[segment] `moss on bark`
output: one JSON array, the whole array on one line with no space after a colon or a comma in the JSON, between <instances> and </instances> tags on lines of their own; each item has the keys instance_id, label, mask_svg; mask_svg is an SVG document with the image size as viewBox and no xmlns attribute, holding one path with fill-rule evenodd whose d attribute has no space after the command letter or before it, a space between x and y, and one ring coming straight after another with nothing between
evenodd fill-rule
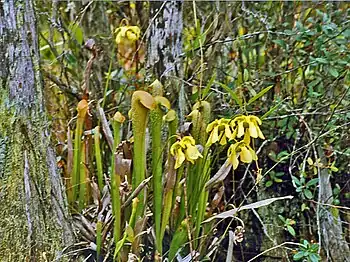
<instances>
[{"instance_id":1,"label":"moss on bark","mask_svg":"<svg viewBox=\"0 0 350 262\"><path fill-rule=\"evenodd\" d=\"M0 140L1 144L0 153L0 246L0 261L54 261L63 261L60 257L59 252L66 245L73 242L73 234L68 219L63 188L60 176L56 168L56 161L48 133L48 123L44 106L41 77L39 67L39 59L35 21L34 8L31 0L10 0L0 4L0 33L3 40L0 44L0 60L2 64L0 71Z\"/></svg>"}]
</instances>

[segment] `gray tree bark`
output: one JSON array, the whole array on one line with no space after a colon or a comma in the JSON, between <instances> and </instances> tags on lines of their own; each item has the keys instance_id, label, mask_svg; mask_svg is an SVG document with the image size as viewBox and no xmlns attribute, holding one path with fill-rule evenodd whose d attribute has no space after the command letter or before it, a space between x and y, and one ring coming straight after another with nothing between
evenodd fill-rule
<instances>
[{"instance_id":1,"label":"gray tree bark","mask_svg":"<svg viewBox=\"0 0 350 262\"><path fill-rule=\"evenodd\" d=\"M148 38L148 46L147 67L150 72L163 83L165 87L166 95L170 101L178 101L180 122L182 122L182 117L186 114L184 85L181 81L183 77L183 71L181 58L182 48L182 34L183 26L182 5L182 1L152 1L150 4L150 28Z\"/></svg>"},{"instance_id":2,"label":"gray tree bark","mask_svg":"<svg viewBox=\"0 0 350 262\"><path fill-rule=\"evenodd\" d=\"M57 168L55 155L50 143L47 118L44 105L43 92L43 85L39 68L39 60L38 41L34 9L32 0L0 0L0 7L0 139L0 261L53 261L62 247L72 243L74 237L68 219L68 214L65 203L65 194Z\"/></svg>"},{"instance_id":3,"label":"gray tree bark","mask_svg":"<svg viewBox=\"0 0 350 262\"><path fill-rule=\"evenodd\" d=\"M343 233L341 220L338 214L331 213L332 207L326 205L332 205L333 201L333 193L332 186L330 180L330 174L328 169L324 168L319 171L319 191L318 200L320 204L318 208L318 212L320 228L317 230L320 230L321 242L321 246L326 254L325 261L339 261L350 262L350 251L349 246L344 237ZM324 156L323 150L320 146L318 152L320 156Z\"/></svg>"}]
</instances>

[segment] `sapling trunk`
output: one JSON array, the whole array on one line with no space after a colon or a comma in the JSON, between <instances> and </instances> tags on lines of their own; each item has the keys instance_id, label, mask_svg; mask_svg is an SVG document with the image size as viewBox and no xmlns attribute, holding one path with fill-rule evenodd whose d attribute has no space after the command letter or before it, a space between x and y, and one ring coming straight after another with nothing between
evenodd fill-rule
<instances>
[{"instance_id":1,"label":"sapling trunk","mask_svg":"<svg viewBox=\"0 0 350 262\"><path fill-rule=\"evenodd\" d=\"M84 99L78 103L77 110L78 112L76 128L75 132L74 145L74 152L73 157L74 159L73 164L72 185L72 204L76 201L77 197L78 189L79 188L78 181L80 180L79 176L80 164L80 158L81 142L81 138L83 131L83 127L85 119L86 114L88 109L88 102Z\"/></svg>"}]
</instances>

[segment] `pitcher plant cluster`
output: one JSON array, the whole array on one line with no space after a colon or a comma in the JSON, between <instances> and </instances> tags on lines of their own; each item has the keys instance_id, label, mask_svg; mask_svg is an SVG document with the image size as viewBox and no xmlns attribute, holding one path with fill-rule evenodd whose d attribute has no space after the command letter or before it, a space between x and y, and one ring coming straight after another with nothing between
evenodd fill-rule
<instances>
[{"instance_id":1,"label":"pitcher plant cluster","mask_svg":"<svg viewBox=\"0 0 350 262\"><path fill-rule=\"evenodd\" d=\"M97 104L98 125L90 130L86 130L93 112L87 100L81 100L78 105L74 141L70 146L73 153L71 175L66 179L68 199L72 209L81 212L92 203L94 181L96 181L100 199L106 190L110 191L113 222L111 236L105 235L109 225L99 218L96 224L96 241L98 253L102 254L110 241L114 242L114 261L125 261L128 253L140 254L140 245L147 217L146 212L153 212L150 219L154 230L154 261L161 261L166 255L171 261L180 250L185 254L196 249L199 253L204 252L202 242L205 235L209 233L210 227L201 223L211 215L206 211L209 200L209 190L205 186L209 179L214 161L215 144L228 148L227 153L228 163L232 164L234 171L240 163L250 163L257 159L253 142L254 138L265 139L260 129L261 120L253 115L239 115L231 119L221 118L210 122L211 114L210 102L200 101L193 105L192 111L187 117L191 127L189 133L183 134L178 131L178 115L171 107L171 103L164 97L162 84L156 79L148 88L151 93L141 90L134 91L131 98L131 107L129 115L132 126L132 137L128 137L132 144L132 159L126 159L121 146L123 125L127 119L118 110L108 122L103 109ZM170 246L168 250L163 250L163 240L166 238L170 239ZM91 153L88 149L89 143L94 143L93 150L94 161L90 162ZM109 164L104 162L106 156L110 156ZM125 165L129 172L123 172ZM125 192L125 184L130 190ZM91 141L88 136L94 136ZM110 152L106 151L107 144ZM147 141L151 141L149 147Z\"/></svg>"}]
</instances>

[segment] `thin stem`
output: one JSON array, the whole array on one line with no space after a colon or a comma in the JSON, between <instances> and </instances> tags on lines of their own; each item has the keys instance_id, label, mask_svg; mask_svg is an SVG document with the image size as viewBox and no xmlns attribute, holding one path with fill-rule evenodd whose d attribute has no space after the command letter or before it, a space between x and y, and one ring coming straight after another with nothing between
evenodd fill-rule
<instances>
[{"instance_id":1,"label":"thin stem","mask_svg":"<svg viewBox=\"0 0 350 262\"><path fill-rule=\"evenodd\" d=\"M102 192L104 186L103 183L103 176L102 159L100 145L100 128L101 127L97 126L94 131L94 136L95 154L97 170L97 176L98 184L100 192Z\"/></svg>"}]
</instances>

